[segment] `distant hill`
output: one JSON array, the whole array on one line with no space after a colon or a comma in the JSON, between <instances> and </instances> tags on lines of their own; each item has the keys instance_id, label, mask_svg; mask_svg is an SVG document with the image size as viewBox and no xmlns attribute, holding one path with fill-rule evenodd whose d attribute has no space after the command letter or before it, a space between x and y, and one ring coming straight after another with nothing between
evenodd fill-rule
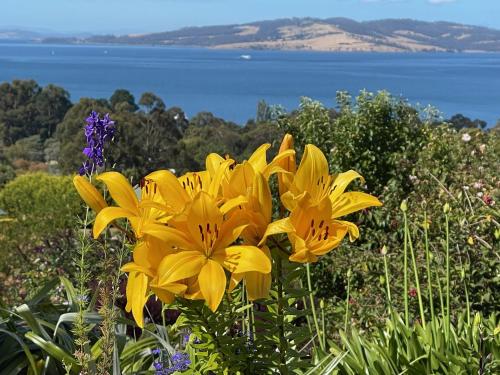
<instances>
[{"instance_id":1,"label":"distant hill","mask_svg":"<svg viewBox=\"0 0 500 375\"><path fill-rule=\"evenodd\" d=\"M20 27L13 26L9 27L0 27L0 41L19 42L42 42L48 39L53 38L60 38L65 41L73 40L73 38L86 38L91 36L91 34L81 34L83 33L69 35L51 30L43 29L28 29Z\"/></svg>"},{"instance_id":2,"label":"distant hill","mask_svg":"<svg viewBox=\"0 0 500 375\"><path fill-rule=\"evenodd\" d=\"M426 22L407 19L390 19L360 22L345 18L318 19L314 18L293 18L249 23L245 24L183 28L175 31L144 34L116 35L103 35L84 38L47 38L43 42L88 43L103 43L145 45L192 46L215 48L233 48L295 50L399 52L436 51L500 52L500 30L477 26L446 22Z\"/></svg>"},{"instance_id":3,"label":"distant hill","mask_svg":"<svg viewBox=\"0 0 500 375\"><path fill-rule=\"evenodd\" d=\"M0 29L0 42L5 40L10 41L40 41L45 37L37 32L24 30L12 29Z\"/></svg>"}]
</instances>

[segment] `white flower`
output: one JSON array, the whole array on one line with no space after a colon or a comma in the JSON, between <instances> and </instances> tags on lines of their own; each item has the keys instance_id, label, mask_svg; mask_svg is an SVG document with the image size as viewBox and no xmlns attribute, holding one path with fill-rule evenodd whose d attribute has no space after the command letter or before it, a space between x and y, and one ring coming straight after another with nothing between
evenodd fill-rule
<instances>
[{"instance_id":1,"label":"white flower","mask_svg":"<svg viewBox=\"0 0 500 375\"><path fill-rule=\"evenodd\" d=\"M481 144L479 147L479 149L482 154L484 154L486 147L486 145L485 144Z\"/></svg>"},{"instance_id":2,"label":"white flower","mask_svg":"<svg viewBox=\"0 0 500 375\"><path fill-rule=\"evenodd\" d=\"M479 182L474 182L473 187L476 189L480 189L484 186L483 185L482 183L478 181Z\"/></svg>"},{"instance_id":3,"label":"white flower","mask_svg":"<svg viewBox=\"0 0 500 375\"><path fill-rule=\"evenodd\" d=\"M477 197L481 198L483 196L483 192L479 192L475 195L477 195Z\"/></svg>"},{"instance_id":4,"label":"white flower","mask_svg":"<svg viewBox=\"0 0 500 375\"><path fill-rule=\"evenodd\" d=\"M462 136L462 141L467 142L469 142L470 141L472 137L467 133L464 133Z\"/></svg>"}]
</instances>

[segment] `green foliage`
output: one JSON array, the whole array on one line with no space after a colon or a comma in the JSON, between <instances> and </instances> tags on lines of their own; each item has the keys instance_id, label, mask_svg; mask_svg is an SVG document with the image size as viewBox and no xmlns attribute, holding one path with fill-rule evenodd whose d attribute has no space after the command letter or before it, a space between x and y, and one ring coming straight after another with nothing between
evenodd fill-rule
<instances>
[{"instance_id":1,"label":"green foliage","mask_svg":"<svg viewBox=\"0 0 500 375\"><path fill-rule=\"evenodd\" d=\"M470 324L461 315L452 327L449 341L444 334L445 321L438 317L428 323L425 329L419 325L407 328L400 316L395 314L393 318L387 321L386 326L368 335L355 329L351 334L341 333L341 342L332 346L332 355L341 355L346 353L341 360L337 363L333 374L344 374L354 375L363 373L374 374L458 374L496 374L500 369L500 337L497 331L498 319L494 314L486 320L478 313Z\"/></svg>"},{"instance_id":2,"label":"green foliage","mask_svg":"<svg viewBox=\"0 0 500 375\"><path fill-rule=\"evenodd\" d=\"M412 234L419 270L425 265L422 223L426 214L430 224L429 236L432 253L433 277L443 268L444 252L442 242L444 238L442 206L448 201L452 206L450 234L452 259L452 293L454 306L464 305L465 297L462 286L464 276L471 287L470 297L475 309L487 314L498 310L499 281L496 271L500 266L500 261L495 250L498 246L499 212L493 202L499 202L499 180L496 172L499 168L500 143L497 130L483 131L476 129L459 132L445 125L439 125L433 111L421 112L412 107L405 101L385 93L373 94L362 92L354 101L343 92L338 95L339 113L332 113L318 103L303 99L300 109L289 117L281 118L278 126L294 135L298 150L306 143L317 143L329 157L331 171L356 170L365 177L368 191L377 193L385 206L351 218L361 227L361 238L352 244L346 243L313 267L317 296L343 302L346 292L346 269L352 269L351 288L351 311L355 324L366 327L384 323L385 313L384 286L383 258L378 252L385 245L389 251L390 265L396 288L402 288L401 262L403 235L403 221L399 206L401 200L408 198ZM333 322L343 313L337 306L327 320ZM394 303L401 307L404 293L400 290ZM462 264L467 272L462 276ZM423 288L427 286L426 280L422 280Z\"/></svg>"},{"instance_id":3,"label":"green foliage","mask_svg":"<svg viewBox=\"0 0 500 375\"><path fill-rule=\"evenodd\" d=\"M53 277L54 275L71 271L71 257L73 244L72 229L75 224L75 215L82 211L78 195L74 188L70 177L63 177L37 173L23 175L18 177L6 184L0 192L0 206L6 213L11 220L6 222L2 222L0 226L0 244L1 252L0 271L2 271L2 299L17 298L16 295L25 296L30 293L30 288L42 281Z\"/></svg>"},{"instance_id":4,"label":"green foliage","mask_svg":"<svg viewBox=\"0 0 500 375\"><path fill-rule=\"evenodd\" d=\"M4 186L7 183L15 178L15 172L13 168L8 164L2 164L4 163L0 164L0 188Z\"/></svg>"},{"instance_id":5,"label":"green foliage","mask_svg":"<svg viewBox=\"0 0 500 375\"><path fill-rule=\"evenodd\" d=\"M11 83L4 83L0 85L0 142L7 146L14 144L20 139L34 135L38 135L42 141L53 135L57 124L61 121L67 111L71 106L68 92L58 87L51 85L42 88L33 80L16 80Z\"/></svg>"},{"instance_id":6,"label":"green foliage","mask_svg":"<svg viewBox=\"0 0 500 375\"><path fill-rule=\"evenodd\" d=\"M37 375L47 374L56 375L80 373L80 367L73 355L75 348L71 329L77 317L77 302L79 297L70 281L64 278L52 280L41 288L25 303L9 310L0 309L0 347L2 355L0 359L0 375L23 374L27 373ZM152 350L158 348L172 353L174 348L170 345L165 327L149 325L137 339L127 335L127 324L134 324L123 318L115 326L115 350L112 374L136 374L151 370L153 359ZM92 309L96 305L90 305L91 309L84 314L84 320L91 328L88 349L90 360L89 367L95 374L96 366L103 354L102 341L97 337L95 328L102 321L102 317ZM62 303L53 303L53 297L59 287L66 294L66 300Z\"/></svg>"}]
</instances>

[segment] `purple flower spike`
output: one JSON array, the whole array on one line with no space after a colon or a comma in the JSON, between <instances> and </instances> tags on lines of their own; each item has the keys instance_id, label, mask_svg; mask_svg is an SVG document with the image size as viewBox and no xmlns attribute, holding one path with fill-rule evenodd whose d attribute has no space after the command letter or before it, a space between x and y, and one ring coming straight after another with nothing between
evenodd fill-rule
<instances>
[{"instance_id":1,"label":"purple flower spike","mask_svg":"<svg viewBox=\"0 0 500 375\"><path fill-rule=\"evenodd\" d=\"M87 145L83 150L83 154L88 158L79 170L80 175L89 174L93 172L99 167L103 167L105 162L104 153L104 149L105 143L112 140L115 132L114 122L110 118L108 113L101 119L98 113L92 111L90 115L86 120L87 124L84 129Z\"/></svg>"}]
</instances>

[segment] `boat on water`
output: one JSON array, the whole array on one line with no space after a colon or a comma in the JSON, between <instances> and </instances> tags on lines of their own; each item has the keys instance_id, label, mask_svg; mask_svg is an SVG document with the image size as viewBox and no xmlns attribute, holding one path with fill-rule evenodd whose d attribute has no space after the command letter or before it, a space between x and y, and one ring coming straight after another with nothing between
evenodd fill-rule
<instances>
[{"instance_id":1,"label":"boat on water","mask_svg":"<svg viewBox=\"0 0 500 375\"><path fill-rule=\"evenodd\" d=\"M240 59L247 60L251 60L252 56L247 54L242 54L244 55L240 55Z\"/></svg>"}]
</instances>

